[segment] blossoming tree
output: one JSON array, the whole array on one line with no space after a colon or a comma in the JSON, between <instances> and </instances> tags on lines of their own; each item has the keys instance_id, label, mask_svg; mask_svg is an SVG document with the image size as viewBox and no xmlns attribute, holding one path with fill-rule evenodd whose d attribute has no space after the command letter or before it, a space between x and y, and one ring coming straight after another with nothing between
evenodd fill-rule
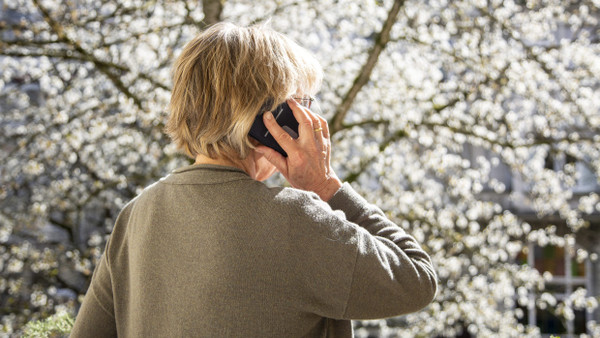
<instances>
[{"instance_id":1,"label":"blossoming tree","mask_svg":"<svg viewBox=\"0 0 600 338\"><path fill-rule=\"evenodd\" d=\"M75 312L120 209L147 185L189 161L174 151L163 131L170 90L170 65L185 43L210 23L225 20L243 25L266 22L314 52L325 69L324 87L317 97L324 116L329 119L333 142L333 162L339 174L416 237L432 256L442 285L435 302L419 313L382 321L356 323L358 336L372 329L383 335L405 334L429 336L458 334L466 329L470 334L513 336L540 333L524 320L526 308L549 307L561 318L572 319L574 307L594 309L598 300L581 291L560 302L543 290L548 275L518 261L530 244L563 246L572 250L580 235L598 232L588 217L600 211L598 188L574 195L583 170L594 178L600 176L600 3L596 0L568 1L549 0L311 1L274 0L268 1L81 0L75 1L19 0L0 2L0 184L0 332L13 333L27 321L61 311ZM580 259L596 259L595 253L580 249L573 252ZM541 221L534 224L520 216L523 207ZM570 160L550 168L547 161L563 157ZM598 330L590 321L588 331ZM529 295L544 294L536 301Z\"/></svg>"}]
</instances>

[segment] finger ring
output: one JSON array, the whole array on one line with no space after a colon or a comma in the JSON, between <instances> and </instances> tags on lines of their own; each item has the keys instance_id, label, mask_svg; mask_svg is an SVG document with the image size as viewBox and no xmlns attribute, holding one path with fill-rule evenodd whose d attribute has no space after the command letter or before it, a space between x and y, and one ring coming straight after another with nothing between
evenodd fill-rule
<instances>
[{"instance_id":1,"label":"finger ring","mask_svg":"<svg viewBox=\"0 0 600 338\"><path fill-rule=\"evenodd\" d=\"M323 130L323 128L318 128L314 129L314 132L318 132Z\"/></svg>"}]
</instances>

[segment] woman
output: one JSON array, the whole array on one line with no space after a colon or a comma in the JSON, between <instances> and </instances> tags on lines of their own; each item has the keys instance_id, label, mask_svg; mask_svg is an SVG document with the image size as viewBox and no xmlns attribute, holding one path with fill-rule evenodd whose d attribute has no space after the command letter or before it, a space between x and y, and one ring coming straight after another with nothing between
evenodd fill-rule
<instances>
[{"instance_id":1,"label":"woman","mask_svg":"<svg viewBox=\"0 0 600 338\"><path fill-rule=\"evenodd\" d=\"M381 210L365 201L347 184L342 183L330 166L331 145L326 121L292 99L317 92L321 79L320 65L309 53L284 36L263 27L238 27L231 24L217 24L203 32L187 45L174 65L173 88L167 132L179 148L195 159L195 164L177 170L146 189L122 210L96 270L72 331L72 337L108 336L171 337L197 336L214 337L348 337L352 336L351 320L389 317L419 310L431 302L436 292L436 278L430 259L414 239L385 217ZM278 125L271 113L264 113L264 124L286 152L286 157L250 138L248 133L255 118L269 101L268 110L286 99L299 123L299 138L293 138ZM271 176L277 169L294 188L270 188L260 182Z\"/></svg>"}]
</instances>

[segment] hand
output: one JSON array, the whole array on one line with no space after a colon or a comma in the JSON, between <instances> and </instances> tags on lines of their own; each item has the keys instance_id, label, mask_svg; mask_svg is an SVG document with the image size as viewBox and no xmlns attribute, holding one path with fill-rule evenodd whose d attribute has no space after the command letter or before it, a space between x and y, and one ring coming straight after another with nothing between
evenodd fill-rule
<instances>
[{"instance_id":1,"label":"hand","mask_svg":"<svg viewBox=\"0 0 600 338\"><path fill-rule=\"evenodd\" d=\"M294 139L278 124L270 111L264 114L263 119L266 127L275 139L288 155L287 158L270 148L263 145L257 146L256 151L260 153L277 168L293 187L300 189L314 192L320 196L322 200L327 201L335 194L342 184L330 166L331 144L327 121L322 117L312 112L307 108L300 105L294 100L288 100L287 102L299 124L298 138Z\"/></svg>"}]
</instances>

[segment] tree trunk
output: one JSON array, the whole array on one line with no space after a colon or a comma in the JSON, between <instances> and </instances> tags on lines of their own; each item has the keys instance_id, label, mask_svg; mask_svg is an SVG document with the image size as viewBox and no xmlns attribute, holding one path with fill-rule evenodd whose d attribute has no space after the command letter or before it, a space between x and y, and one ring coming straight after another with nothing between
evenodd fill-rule
<instances>
[{"instance_id":1,"label":"tree trunk","mask_svg":"<svg viewBox=\"0 0 600 338\"><path fill-rule=\"evenodd\" d=\"M223 8L223 4L222 0L202 0L203 7L204 17L203 21L206 27L212 25L221 21L221 15Z\"/></svg>"}]
</instances>

